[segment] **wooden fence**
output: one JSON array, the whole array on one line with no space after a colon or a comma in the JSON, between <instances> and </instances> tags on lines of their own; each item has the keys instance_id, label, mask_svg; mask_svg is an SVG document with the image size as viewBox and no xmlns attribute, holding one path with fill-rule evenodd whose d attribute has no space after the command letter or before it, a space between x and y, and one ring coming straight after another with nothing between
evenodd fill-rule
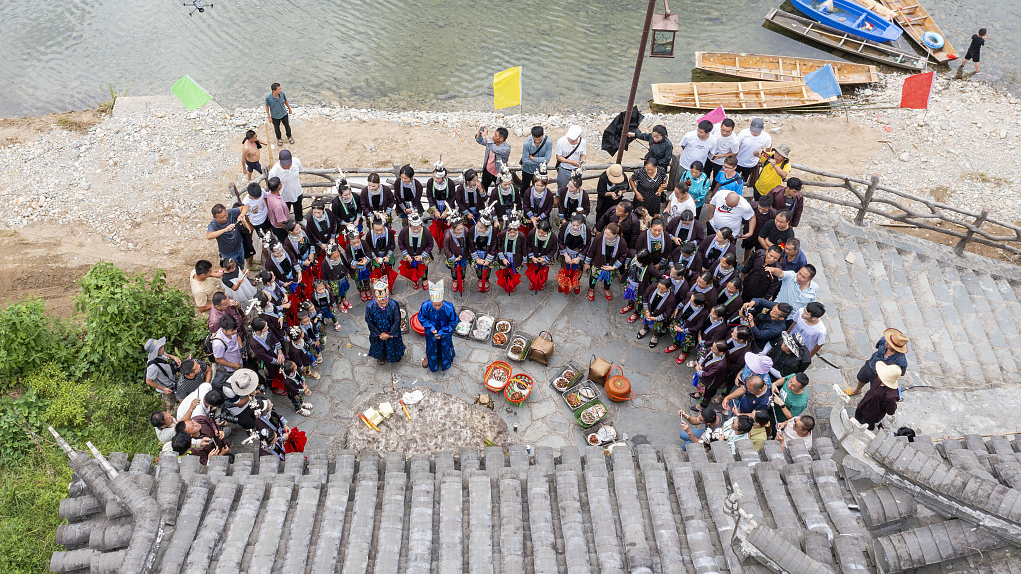
<instances>
[{"instance_id":1,"label":"wooden fence","mask_svg":"<svg viewBox=\"0 0 1021 574\"><path fill-rule=\"evenodd\" d=\"M854 223L863 227L866 214L871 214L908 225L958 238L954 248L956 253L962 254L968 244L972 242L1006 251L1021 256L1021 226L991 218L988 208L984 207L978 212L944 203L881 185L879 175L874 175L867 181L854 176L833 173L798 164L792 164L793 169L839 181L815 181L802 178L805 187L839 189L848 192L852 197L838 197L802 190L806 198L857 209ZM345 175L365 175L376 173L391 182L398 178L401 164L393 164L393 168L303 169L302 173L322 177L325 181L302 182L302 188L335 188L337 176L342 170ZM597 179L611 164L584 165L584 180ZM468 168L447 167L455 184L460 182L460 173ZM325 190L310 192L306 197L320 197L334 194ZM1007 234L998 234L982 227L987 224L1001 228ZM643 167L639 164L623 165L624 172L632 172ZM521 167L511 167L511 172L520 172ZM361 189L362 185L352 184L353 188Z\"/></svg>"}]
</instances>

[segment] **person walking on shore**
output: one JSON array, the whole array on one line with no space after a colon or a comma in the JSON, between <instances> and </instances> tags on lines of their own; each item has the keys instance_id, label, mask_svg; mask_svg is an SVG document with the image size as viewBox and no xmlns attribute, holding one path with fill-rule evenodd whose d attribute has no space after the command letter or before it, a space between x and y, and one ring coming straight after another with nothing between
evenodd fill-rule
<instances>
[{"instance_id":1,"label":"person walking on shore","mask_svg":"<svg viewBox=\"0 0 1021 574\"><path fill-rule=\"evenodd\" d=\"M251 182L253 170L263 174L263 170L260 162L261 148L266 143L259 140L254 130L248 130L244 137L242 147L242 173L247 175L247 181Z\"/></svg>"},{"instance_id":2,"label":"person walking on shore","mask_svg":"<svg viewBox=\"0 0 1021 574\"><path fill-rule=\"evenodd\" d=\"M980 69L980 51L988 36L986 28L980 28L978 33L972 36L970 45L965 55L964 60L958 72L963 73L965 67L969 61L974 61L975 65L975 74L979 73Z\"/></svg>"},{"instance_id":3,"label":"person walking on shore","mask_svg":"<svg viewBox=\"0 0 1021 574\"><path fill-rule=\"evenodd\" d=\"M288 142L293 145L295 142L292 136L291 128L289 122L289 115L292 110L279 82L271 85L271 93L266 96L265 100L265 104L267 115L267 120L273 123L278 146L283 145L280 127L281 123L284 125Z\"/></svg>"}]
</instances>

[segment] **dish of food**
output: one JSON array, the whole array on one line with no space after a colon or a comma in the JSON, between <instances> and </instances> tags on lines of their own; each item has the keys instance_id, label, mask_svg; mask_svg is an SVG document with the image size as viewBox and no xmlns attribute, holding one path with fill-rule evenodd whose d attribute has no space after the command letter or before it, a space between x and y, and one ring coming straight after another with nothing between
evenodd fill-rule
<instances>
[{"instance_id":1,"label":"dish of food","mask_svg":"<svg viewBox=\"0 0 1021 574\"><path fill-rule=\"evenodd\" d=\"M582 386L584 387L580 388L578 393L583 399L590 400L595 398L595 392L591 388L587 386Z\"/></svg>"},{"instance_id":2,"label":"dish of food","mask_svg":"<svg viewBox=\"0 0 1021 574\"><path fill-rule=\"evenodd\" d=\"M562 377L569 380L574 378L575 372L569 369L568 369L563 372Z\"/></svg>"},{"instance_id":3,"label":"dish of food","mask_svg":"<svg viewBox=\"0 0 1021 574\"><path fill-rule=\"evenodd\" d=\"M467 335L471 330L471 322L460 322L455 328L455 332L460 335L463 336Z\"/></svg>"},{"instance_id":4,"label":"dish of food","mask_svg":"<svg viewBox=\"0 0 1021 574\"><path fill-rule=\"evenodd\" d=\"M507 340L507 336L501 332L497 332L493 337L493 343L497 345L502 345L506 344Z\"/></svg>"},{"instance_id":5,"label":"dish of food","mask_svg":"<svg viewBox=\"0 0 1021 574\"><path fill-rule=\"evenodd\" d=\"M475 318L475 314L471 310L465 309L460 312L458 317L461 322L466 322L471 323Z\"/></svg>"},{"instance_id":6,"label":"dish of food","mask_svg":"<svg viewBox=\"0 0 1021 574\"><path fill-rule=\"evenodd\" d=\"M583 423L589 425L596 423L599 420L606 414L606 409L600 404L595 404L581 413L580 418Z\"/></svg>"},{"instance_id":7,"label":"dish of food","mask_svg":"<svg viewBox=\"0 0 1021 574\"><path fill-rule=\"evenodd\" d=\"M500 321L496 323L496 331L499 333L506 333L510 331L511 326L508 321Z\"/></svg>"},{"instance_id":8,"label":"dish of food","mask_svg":"<svg viewBox=\"0 0 1021 574\"><path fill-rule=\"evenodd\" d=\"M554 385L557 389L562 391L566 389L570 386L570 380L563 377L559 377L554 380Z\"/></svg>"},{"instance_id":9,"label":"dish of food","mask_svg":"<svg viewBox=\"0 0 1021 574\"><path fill-rule=\"evenodd\" d=\"M521 345L516 343L510 347L510 352L516 355L520 355L523 349L523 345Z\"/></svg>"},{"instance_id":10,"label":"dish of food","mask_svg":"<svg viewBox=\"0 0 1021 574\"><path fill-rule=\"evenodd\" d=\"M566 402L573 408L577 407L581 405L582 401L579 397L579 395L575 393L571 393L565 396Z\"/></svg>"},{"instance_id":11,"label":"dish of food","mask_svg":"<svg viewBox=\"0 0 1021 574\"><path fill-rule=\"evenodd\" d=\"M596 433L593 433L588 436L588 442L593 445L599 445L601 441L600 440Z\"/></svg>"},{"instance_id":12,"label":"dish of food","mask_svg":"<svg viewBox=\"0 0 1021 574\"><path fill-rule=\"evenodd\" d=\"M515 391L511 393L510 398L513 401L517 401L521 400L525 397L524 396L521 392Z\"/></svg>"}]
</instances>

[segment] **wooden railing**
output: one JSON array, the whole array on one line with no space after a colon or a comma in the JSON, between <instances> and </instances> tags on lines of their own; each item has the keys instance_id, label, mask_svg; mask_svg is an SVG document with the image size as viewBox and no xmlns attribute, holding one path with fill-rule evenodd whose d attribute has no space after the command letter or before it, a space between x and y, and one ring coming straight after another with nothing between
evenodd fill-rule
<instances>
[{"instance_id":1,"label":"wooden railing","mask_svg":"<svg viewBox=\"0 0 1021 574\"><path fill-rule=\"evenodd\" d=\"M989 217L989 210L984 206L977 212L881 185L879 175L872 175L868 181L852 176L828 172L795 163L792 168L808 173L841 181L814 181L802 178L805 188L812 187L846 190L854 199L832 196L803 190L803 195L810 199L848 207L857 210L854 221L857 225L864 225L865 214L872 214L919 228L958 238L954 248L956 253L963 254L966 246L972 242L1021 255L1021 227ZM981 228L987 224L996 226L1008 233L1000 235ZM949 225L941 227L940 222Z\"/></svg>"}]
</instances>

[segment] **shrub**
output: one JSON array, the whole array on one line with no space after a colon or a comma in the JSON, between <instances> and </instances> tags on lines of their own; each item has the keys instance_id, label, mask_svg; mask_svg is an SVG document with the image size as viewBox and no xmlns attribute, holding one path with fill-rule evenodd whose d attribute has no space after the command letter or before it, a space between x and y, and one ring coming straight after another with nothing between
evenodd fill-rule
<instances>
[{"instance_id":1,"label":"shrub","mask_svg":"<svg viewBox=\"0 0 1021 574\"><path fill-rule=\"evenodd\" d=\"M45 302L36 298L31 298L8 306L0 311L0 392L9 389L18 378L37 369L47 362L66 363L74 348L74 341L69 341L56 321L45 314Z\"/></svg>"},{"instance_id":2,"label":"shrub","mask_svg":"<svg viewBox=\"0 0 1021 574\"><path fill-rule=\"evenodd\" d=\"M39 369L23 378L23 384L26 388L33 389L43 398L49 400L49 404L43 414L43 418L47 423L56 427L73 426L79 425L85 421L86 407L89 401L90 388L87 383L70 380L65 370L55 363L48 363ZM39 432L44 429L35 429Z\"/></svg>"},{"instance_id":3,"label":"shrub","mask_svg":"<svg viewBox=\"0 0 1021 574\"><path fill-rule=\"evenodd\" d=\"M147 338L167 336L167 351L174 349L194 350L203 338L203 327L194 314L188 294L167 284L165 272L161 269L155 272L151 280L141 274L129 275L108 262L99 262L79 282L82 291L75 298L75 309L84 314L84 340L78 365L80 372L106 379L125 381L136 381L143 375L146 356L143 346Z\"/></svg>"}]
</instances>

